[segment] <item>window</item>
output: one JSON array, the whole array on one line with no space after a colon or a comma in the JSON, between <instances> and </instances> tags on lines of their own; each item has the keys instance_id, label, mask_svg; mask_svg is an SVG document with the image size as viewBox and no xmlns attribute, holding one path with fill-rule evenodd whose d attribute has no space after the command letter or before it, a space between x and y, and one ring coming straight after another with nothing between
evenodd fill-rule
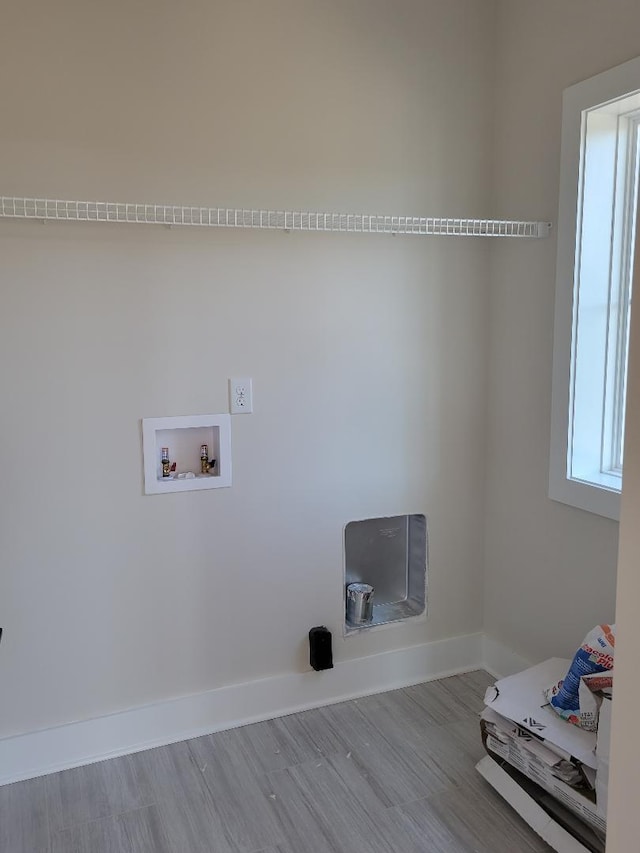
<instances>
[{"instance_id":1,"label":"window","mask_svg":"<svg viewBox=\"0 0 640 853\"><path fill-rule=\"evenodd\" d=\"M617 520L623 467L623 444L629 327L638 189L640 134L640 58L566 89L564 94L560 188L549 493L552 498Z\"/></svg>"}]
</instances>

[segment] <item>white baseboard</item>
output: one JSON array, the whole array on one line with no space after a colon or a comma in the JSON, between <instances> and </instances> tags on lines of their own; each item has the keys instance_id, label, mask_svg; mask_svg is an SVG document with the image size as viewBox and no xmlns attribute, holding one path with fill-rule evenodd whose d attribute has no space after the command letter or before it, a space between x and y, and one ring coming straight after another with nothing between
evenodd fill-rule
<instances>
[{"instance_id":1,"label":"white baseboard","mask_svg":"<svg viewBox=\"0 0 640 853\"><path fill-rule=\"evenodd\" d=\"M22 780L202 735L341 701L481 668L483 664L484 636L477 633L437 641L337 663L332 670L289 674L223 687L202 693L161 702L93 719L68 724L0 740L0 785Z\"/></svg>"},{"instance_id":2,"label":"white baseboard","mask_svg":"<svg viewBox=\"0 0 640 853\"><path fill-rule=\"evenodd\" d=\"M532 666L532 662L513 651L498 641L485 634L483 637L483 668L496 678L501 678L514 674Z\"/></svg>"}]
</instances>

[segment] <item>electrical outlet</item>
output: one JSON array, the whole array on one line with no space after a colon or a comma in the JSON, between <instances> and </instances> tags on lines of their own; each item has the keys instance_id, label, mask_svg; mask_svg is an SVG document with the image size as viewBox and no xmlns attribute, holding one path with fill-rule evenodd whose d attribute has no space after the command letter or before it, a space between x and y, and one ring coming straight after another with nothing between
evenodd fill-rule
<instances>
[{"instance_id":1,"label":"electrical outlet","mask_svg":"<svg viewBox=\"0 0 640 853\"><path fill-rule=\"evenodd\" d=\"M229 380L230 410L231 414L252 413L253 409L252 390L252 378L233 378Z\"/></svg>"}]
</instances>

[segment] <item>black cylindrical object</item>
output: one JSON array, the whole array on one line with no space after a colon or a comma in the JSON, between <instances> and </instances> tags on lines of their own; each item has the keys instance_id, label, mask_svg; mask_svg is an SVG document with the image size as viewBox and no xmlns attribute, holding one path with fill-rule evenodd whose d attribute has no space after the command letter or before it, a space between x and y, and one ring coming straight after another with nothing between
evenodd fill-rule
<instances>
[{"instance_id":1,"label":"black cylindrical object","mask_svg":"<svg viewBox=\"0 0 640 853\"><path fill-rule=\"evenodd\" d=\"M333 668L332 647L332 636L330 631L324 626L317 626L309 630L310 664L314 670L319 671Z\"/></svg>"}]
</instances>

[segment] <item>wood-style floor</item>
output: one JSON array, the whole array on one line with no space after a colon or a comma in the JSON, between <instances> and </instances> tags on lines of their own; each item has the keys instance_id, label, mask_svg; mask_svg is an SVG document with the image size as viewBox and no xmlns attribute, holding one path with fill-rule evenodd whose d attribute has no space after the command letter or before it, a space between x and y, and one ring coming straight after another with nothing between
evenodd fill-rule
<instances>
[{"instance_id":1,"label":"wood-style floor","mask_svg":"<svg viewBox=\"0 0 640 853\"><path fill-rule=\"evenodd\" d=\"M476 672L297 714L66 771L0 788L0 853L282 853L528 853L550 850L475 772L474 765L483 754L477 716L490 676Z\"/></svg>"}]
</instances>

